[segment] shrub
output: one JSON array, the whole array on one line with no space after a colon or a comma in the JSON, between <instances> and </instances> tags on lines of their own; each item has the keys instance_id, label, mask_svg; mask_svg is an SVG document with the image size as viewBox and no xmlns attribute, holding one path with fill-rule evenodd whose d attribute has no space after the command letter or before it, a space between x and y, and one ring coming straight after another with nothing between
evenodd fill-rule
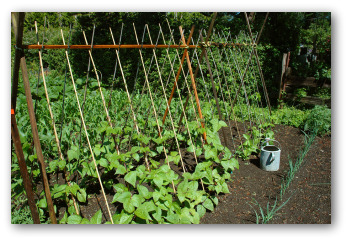
<instances>
[{"instance_id":1,"label":"shrub","mask_svg":"<svg viewBox=\"0 0 348 240\"><path fill-rule=\"evenodd\" d=\"M326 133L330 133L331 131L331 110L326 106L320 106L318 105L313 108L309 113L307 117L304 122L304 126L303 127L304 131L311 131L309 132L317 131L317 135L322 135Z\"/></svg>"}]
</instances>

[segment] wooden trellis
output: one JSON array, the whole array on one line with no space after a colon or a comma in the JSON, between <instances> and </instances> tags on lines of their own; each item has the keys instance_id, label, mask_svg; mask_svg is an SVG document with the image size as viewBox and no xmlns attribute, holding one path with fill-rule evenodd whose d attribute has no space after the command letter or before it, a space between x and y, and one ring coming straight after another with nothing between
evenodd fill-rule
<instances>
[{"instance_id":1,"label":"wooden trellis","mask_svg":"<svg viewBox=\"0 0 348 240\"><path fill-rule=\"evenodd\" d=\"M46 99L59 156L61 160L65 161L61 148L61 138L59 138L54 114L51 109L50 99L47 89L41 52L45 49L64 49L67 64L74 91L81 120L81 128L83 127L88 147L92 158L99 183L107 208L110 221L114 223L92 148L83 111L84 102L86 98L86 88L83 103L80 102L69 57L69 50L88 50L88 75L91 65L94 71L107 121L110 127L114 127L109 112L111 95L108 104L101 88L101 80L93 56L93 49L109 49L114 50L116 59L115 70L118 69L127 95L130 115L137 133L142 134L137 122L137 116L138 108L134 106L123 69L120 53L120 49L136 49L139 53L139 60L145 79L142 94L145 92L150 95L151 105L149 109L155 117L159 137L162 138L163 126L168 116L175 140L174 144L180 156L181 168L185 174L186 169L179 143L177 133L182 131L181 124L188 131L189 139L193 147L193 153L196 164L198 164L198 159L188 123L187 107L191 106L194 112L195 120L204 128L205 124L198 89L203 89L205 99L212 103L214 98L217 111L220 120L237 122L233 107L239 100L238 96L240 91L245 91L245 100L250 112L250 105L246 91L245 80L248 70L258 71L269 112L271 111L266 89L256 47L259 41L264 25L264 23L255 41L246 13L245 15L248 28L248 43L242 43L234 42L231 35L226 36L222 33L216 32L213 27L216 17L215 13L207 32L200 30L197 39L192 39L196 27L192 27L186 40L184 30L180 27L180 41L176 44L169 22L168 27L170 34L170 39L166 40L161 26L159 23L159 31L156 44L152 40L149 26L145 24L143 36L146 33L151 43L146 44L140 43L136 29L133 23L136 44L116 44L111 27L110 30L112 44L105 44L101 45L93 44L93 40L89 43L83 31L85 45L79 45L67 44L61 30L62 45L46 45L38 41L37 44L27 45L22 45L24 13L12 13L13 26L16 37L16 46L12 85L11 107L14 111L11 115L11 133L20 167L34 223L40 223L32 192L32 185L27 172L16 123L15 114L19 72L19 68L21 68L34 143L41 172L43 177L44 189L50 216L51 223L57 223L44 164L44 158L42 153L33 104L25 59L24 49L38 49L39 59ZM157 56L157 50L164 50L170 66L170 71L167 83L165 83ZM153 97L155 91L160 92L163 96L166 108L161 122L160 114L156 108ZM171 102L176 92L182 109L177 127L174 122L175 115L171 111ZM152 89L149 79L149 75L153 61L160 81L160 89ZM233 131L231 124L228 124L229 137L223 130L222 133L225 145L230 137L235 151L234 135L240 135L237 124L237 132ZM146 68L142 49L152 49L151 67ZM171 75L174 83L170 95L167 97L166 88ZM248 61L240 66L237 57L249 53ZM253 119L249 113L250 128L252 123L271 120L266 118L260 119ZM117 136L112 135L118 155L122 148L116 141ZM232 71L232 65L238 70L239 87ZM202 66L206 66L209 76L209 81L204 78ZM185 102L181 93L181 87L185 88L188 92ZM197 79L200 73L204 86L197 87ZM166 162L170 168L167 153L167 149L163 146ZM144 160L146 168L151 171L146 154ZM201 135L202 144L206 144L206 132ZM178 70L174 68L176 58L180 59ZM169 50L175 50L175 59L171 58ZM235 96L231 96L231 89L237 89ZM184 81L182 86L178 83L181 75ZM253 87L255 91L259 91L255 80ZM253 55L256 62L257 68L252 63ZM232 84L228 83L227 78L233 79ZM172 186L175 194L176 190L173 181ZM213 47L217 49L216 53L212 52ZM256 103L262 106L262 100ZM183 50L181 57L178 50ZM77 214L79 213L78 209L74 203ZM197 66L193 70L193 63ZM205 188L201 179L202 188ZM186 61L187 71L184 67ZM221 105L219 98L223 100ZM69 185L69 179L65 180ZM226 68L222 67L225 62ZM160 38L162 43L158 44ZM223 90L227 90L227 95ZM211 109L213 115L214 109Z\"/></svg>"}]
</instances>

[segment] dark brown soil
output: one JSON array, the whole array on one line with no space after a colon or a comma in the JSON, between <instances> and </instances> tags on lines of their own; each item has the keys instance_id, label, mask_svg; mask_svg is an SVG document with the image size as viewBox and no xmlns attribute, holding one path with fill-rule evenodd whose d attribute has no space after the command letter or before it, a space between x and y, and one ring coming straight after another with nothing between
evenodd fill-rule
<instances>
[{"instance_id":1,"label":"dark brown soil","mask_svg":"<svg viewBox=\"0 0 348 240\"><path fill-rule=\"evenodd\" d=\"M277 197L279 206L284 202L289 199L289 200L277 213L269 223L278 224L284 223L293 224L300 224L304 223L313 224L318 223L331 224L331 136L317 137L310 148L300 169L295 175L281 202L279 200L280 187L282 179L286 174L289 169L289 158L294 162L304 145L304 135L296 128L281 125L277 125L274 130L275 132L275 139L281 143L281 158L280 169L275 172L269 172L262 170L259 165L259 156L254 156L248 161L240 161L240 168L233 173L232 180L229 184L230 194L223 195L219 196L219 203L214 212L208 212L201 221L202 224L252 224L256 223L256 215L254 209L260 214L259 207L252 203L255 199L266 212L267 203L272 207Z\"/></svg>"}]
</instances>

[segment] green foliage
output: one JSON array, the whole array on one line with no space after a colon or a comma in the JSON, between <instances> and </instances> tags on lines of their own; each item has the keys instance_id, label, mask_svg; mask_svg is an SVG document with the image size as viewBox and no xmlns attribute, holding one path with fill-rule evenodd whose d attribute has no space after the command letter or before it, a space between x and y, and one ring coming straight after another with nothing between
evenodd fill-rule
<instances>
[{"instance_id":1,"label":"green foliage","mask_svg":"<svg viewBox=\"0 0 348 240\"><path fill-rule=\"evenodd\" d=\"M86 95L86 102L82 102L88 62L88 51L72 51L70 54L78 98L84 109L84 117L92 149L92 154L88 147L70 77L64 77L66 63L64 51L43 50L44 67L48 66L51 70L46 79L52 109L65 160L57 159L58 151L55 141L42 82L37 75L38 66L36 50L26 53L28 63L39 134L44 156L47 161L48 173L56 174L66 170L68 179L72 176L82 179L79 183L72 181L70 185L58 184L51 185L51 193L55 204L59 201L65 202L68 207L60 223L77 224L100 224L103 218L99 210L90 220L77 215L71 196L75 198L77 205L88 202L89 195L88 186L97 182L97 173L92 158L93 154L105 188L114 193L112 202L121 206L113 215L113 221L118 224L149 223L197 224L207 211L213 211L218 202L217 195L229 192L227 183L230 179L230 173L239 167L237 157L247 158L258 151L258 147L262 139L274 135L268 123L271 118L276 122L310 129L312 125L321 126L314 117L308 118L305 112L290 108L285 108L270 116L262 106L262 92L256 91L257 86L261 90L261 83L252 71L246 74L243 89L237 96L237 90L241 72L248 60L247 54L236 54L235 49L226 49L230 60L239 64L228 64L218 61L223 53L219 48L212 48L209 57L221 72L214 71L213 76L224 119L229 119L232 112L224 96L236 96L237 103L232 110L238 121L259 120L257 128L249 129L244 136L244 143L236 153L232 153L228 148L222 145L218 133L224 127L228 127L226 123L218 118L215 102L201 101L205 127L195 120L196 114L193 108L189 107L186 112L192 141L190 141L186 127L174 132L168 119L162 124L160 115L156 120L153 114L152 104L149 96L141 93L145 78L141 68L138 51L120 50L121 61L128 88L132 94L132 105L136 113L135 117L129 109L129 100L118 68L114 80L115 52L108 50L93 50L93 56L101 82L100 90L93 70L89 74ZM40 35L45 32L44 44L62 44L60 33L57 29L57 23L61 23L66 43L69 35L68 23L74 23L71 39L71 44L85 44L81 28L85 31L90 42L94 24L96 28L94 44L111 44L111 37L108 27L112 28L115 36L119 36L122 22L125 26L121 43L129 43L133 45L136 41L132 25L134 21L139 40L142 36L144 23L148 23L153 34L158 33L158 22L162 24L165 39L169 41L170 37L165 18L173 25L175 39L181 38L176 27L183 25L187 37L191 23L206 28L210 22L212 13L89 13L61 14L57 21L57 14L47 14L51 26L44 30L41 14L33 13L28 15L24 44L35 44L37 40L30 21L38 20ZM39 180L40 174L35 152L30 145L32 137L24 92L20 79L16 117L28 169L34 180ZM161 115L166 109L160 84L159 78L171 80L173 74L166 55L157 51L158 63L164 64L162 73L149 69L149 79L157 112ZM242 14L219 13L222 17L217 19L216 28L226 33L230 30L237 31L230 23L232 20L241 25L243 18ZM16 199L24 192L16 158L14 153L12 163L11 196ZM270 43L259 45L261 64L271 63L282 51ZM202 73L196 79L197 87L207 91L199 91L200 99L207 99L205 94L210 91L213 84L209 81L203 81L203 77L210 79L206 67L202 65ZM199 160L193 168L179 174L172 170L172 166L182 169L182 153L196 155ZM174 125L178 130L178 119L181 109L176 93L169 109L174 116ZM46 218L47 202L42 192L37 203L43 222ZM112 127L107 121L99 90L103 92L104 98L112 102L109 111ZM153 51L142 50L146 68L150 66ZM243 31L238 34L236 41L240 43L251 42ZM174 81L169 81L166 90L169 96ZM157 120L163 129L161 138L157 130ZM170 54L172 60L180 56L173 50ZM202 133L207 135L207 144L201 142ZM180 62L176 59L173 68L178 70ZM143 43L149 43L149 37L145 35ZM62 105L65 78L64 111ZM223 37L214 36L215 40L224 41ZM267 84L271 86L272 78L266 78ZM175 134L178 138L179 150L176 144ZM226 89L224 82L233 87ZM110 84L115 82L114 91ZM255 58L251 64L256 65ZM138 130L134 129L136 121ZM294 41L297 35L290 38ZM182 90L183 96L188 93ZM189 70L185 66L183 72Z\"/></svg>"},{"instance_id":2,"label":"green foliage","mask_svg":"<svg viewBox=\"0 0 348 240\"><path fill-rule=\"evenodd\" d=\"M291 107L285 106L281 109L277 109L272 112L271 120L272 119L274 124L282 124L295 127L302 127L304 122L307 117L309 111L305 111Z\"/></svg>"},{"instance_id":3,"label":"green foliage","mask_svg":"<svg viewBox=\"0 0 348 240\"><path fill-rule=\"evenodd\" d=\"M330 133L331 131L331 110L325 106L315 106L309 113L307 117L304 122L304 126L303 127L305 131L314 132L318 131L317 132L318 135L322 135L326 133Z\"/></svg>"}]
</instances>

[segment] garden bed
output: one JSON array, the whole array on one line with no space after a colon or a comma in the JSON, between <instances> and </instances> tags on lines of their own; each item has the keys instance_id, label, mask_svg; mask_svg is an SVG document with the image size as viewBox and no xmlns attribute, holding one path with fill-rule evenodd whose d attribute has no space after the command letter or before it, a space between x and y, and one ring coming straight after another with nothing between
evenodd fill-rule
<instances>
[{"instance_id":1,"label":"garden bed","mask_svg":"<svg viewBox=\"0 0 348 240\"><path fill-rule=\"evenodd\" d=\"M254 198L264 209L268 203L273 206L275 199L279 197L280 186L282 180L289 168L289 157L294 162L298 155L304 144L304 134L297 128L281 125L274 126L275 137L281 144L281 162L279 171L273 172L267 172L259 168L259 156L253 155L246 161L239 159L240 168L232 173L232 181L227 182L231 194L225 194L221 193L218 198L219 203L212 213L208 211L201 220L200 224L252 224L256 223L256 216L253 208L258 211L258 208L252 203ZM331 223L331 136L317 137L311 147L300 170L296 173L295 177L283 198L284 201L291 197L285 206L279 210L270 223L291 223L295 224L302 223ZM97 182L93 183L89 183L87 191L89 195L86 203L80 205L81 216L90 219L98 210L102 209L103 216L102 223L105 223L108 218L106 205L100 192L100 188ZM61 173L50 175L50 185L59 184L66 184L63 177ZM185 164L189 168L195 164L191 153L185 151L184 156ZM62 218L67 209L65 202L56 202L59 211L58 219ZM106 189L106 196L111 204L114 194L114 189L109 190ZM122 209L122 204L115 203L110 205L111 212ZM228 142L226 146L231 147L233 142ZM239 125L240 133L243 134L242 127ZM228 136L228 128L223 128ZM235 137L235 145L240 140ZM39 193L43 188L38 186ZM223 140L221 130L220 132L220 138ZM124 179L117 179L120 183Z\"/></svg>"},{"instance_id":2,"label":"garden bed","mask_svg":"<svg viewBox=\"0 0 348 240\"><path fill-rule=\"evenodd\" d=\"M279 198L280 185L282 180L289 168L288 158L291 158L294 163L299 152L303 147L303 134L299 129L282 125L275 125L275 138L280 142L282 147L280 169L275 172L267 172L260 169L258 156L254 156L248 161L240 161L240 168L233 173L232 182L229 183L230 194L222 195L219 198L219 203L213 212L207 212L200 222L203 224L254 224L256 221L256 216L253 209L258 210L256 206L252 204L254 198L265 210L268 201L272 207L276 197ZM294 224L302 224L306 223L311 224L331 224L331 136L316 137L305 158L304 162L283 198L284 201L291 197L285 206L281 208L276 216L269 223L279 224L283 223Z\"/></svg>"}]
</instances>

